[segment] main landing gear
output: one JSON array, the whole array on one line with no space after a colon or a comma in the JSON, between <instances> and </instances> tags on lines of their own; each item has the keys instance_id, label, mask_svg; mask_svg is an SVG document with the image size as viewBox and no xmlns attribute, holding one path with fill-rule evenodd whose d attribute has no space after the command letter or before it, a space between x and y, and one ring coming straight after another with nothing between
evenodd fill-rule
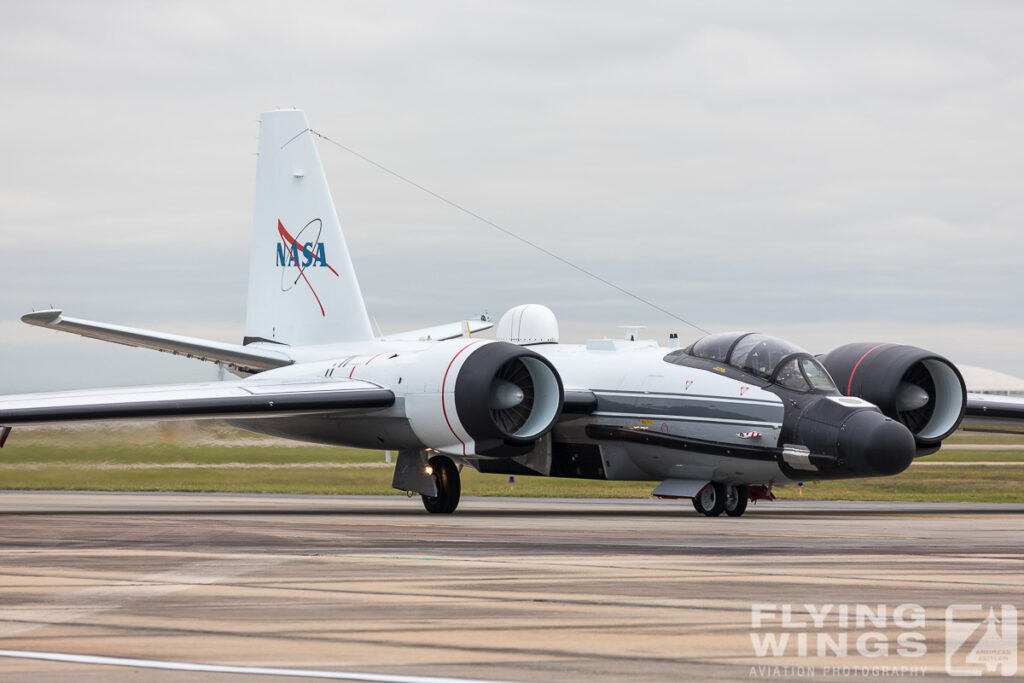
<instances>
[{"instance_id":1,"label":"main landing gear","mask_svg":"<svg viewBox=\"0 0 1024 683\"><path fill-rule=\"evenodd\" d=\"M435 456L429 459L429 468L437 488L437 496L420 495L426 510L431 513L451 513L455 511L459 503L461 492L461 485L459 471L456 465L450 458L443 456Z\"/></svg>"},{"instance_id":2,"label":"main landing gear","mask_svg":"<svg viewBox=\"0 0 1024 683\"><path fill-rule=\"evenodd\" d=\"M399 451L391 487L405 492L411 497L417 493L421 495L425 509L431 513L451 513L455 511L459 503L461 491L459 468L451 458L440 454L429 457L431 451L410 449Z\"/></svg>"},{"instance_id":3,"label":"main landing gear","mask_svg":"<svg viewBox=\"0 0 1024 683\"><path fill-rule=\"evenodd\" d=\"M744 485L736 485L713 482L703 488L693 500L694 508L700 513L706 516L713 517L720 516L724 511L728 516L739 517L745 512L748 502L748 487Z\"/></svg>"}]
</instances>

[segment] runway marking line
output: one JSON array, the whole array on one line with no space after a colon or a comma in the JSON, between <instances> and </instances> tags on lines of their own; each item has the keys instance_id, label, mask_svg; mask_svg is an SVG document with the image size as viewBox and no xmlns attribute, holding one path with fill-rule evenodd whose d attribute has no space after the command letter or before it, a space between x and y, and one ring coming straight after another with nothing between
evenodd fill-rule
<instances>
[{"instance_id":1,"label":"runway marking line","mask_svg":"<svg viewBox=\"0 0 1024 683\"><path fill-rule=\"evenodd\" d=\"M730 536L739 537L747 536L764 537L808 538L831 539L869 539L876 540L880 538L903 540L919 540L919 537L887 537L860 535L822 535L800 534L779 534L757 533L738 533L734 534L725 534Z\"/></svg>"},{"instance_id":2,"label":"runway marking line","mask_svg":"<svg viewBox=\"0 0 1024 683\"><path fill-rule=\"evenodd\" d=\"M399 527L417 527L436 528L441 525L422 523L397 523L375 522L350 522L310 521L276 520L276 523L284 524L307 525L357 526L376 526ZM444 525L448 527L454 525Z\"/></svg>"},{"instance_id":3,"label":"runway marking line","mask_svg":"<svg viewBox=\"0 0 1024 683\"><path fill-rule=\"evenodd\" d=\"M249 675L297 677L341 680L362 681L373 683L511 683L506 681L413 675L401 675L302 669L217 665L182 662L60 653L13 650L0 650L0 657L43 660L67 663L73 663L153 669L200 672L244 674Z\"/></svg>"},{"instance_id":4,"label":"runway marking line","mask_svg":"<svg viewBox=\"0 0 1024 683\"><path fill-rule=\"evenodd\" d=\"M947 514L911 514L889 515L866 515L866 517L878 519L906 519L910 518L921 519L958 519L1012 521L1021 521L1022 517L1006 516L992 516L970 515L949 513Z\"/></svg>"},{"instance_id":5,"label":"runway marking line","mask_svg":"<svg viewBox=\"0 0 1024 683\"><path fill-rule=\"evenodd\" d=\"M210 499L188 495L177 498L155 498L151 501L160 503L193 504L220 503L240 505L253 505L284 506L288 505L304 507L310 506L325 507L339 507L339 514L344 513L344 507L360 508L375 507L379 505L374 502L346 500L344 502L333 500L306 500L293 498L286 500L262 500L255 498L223 499L214 498ZM114 493L122 493L130 495L137 492L126 491Z\"/></svg>"}]
</instances>

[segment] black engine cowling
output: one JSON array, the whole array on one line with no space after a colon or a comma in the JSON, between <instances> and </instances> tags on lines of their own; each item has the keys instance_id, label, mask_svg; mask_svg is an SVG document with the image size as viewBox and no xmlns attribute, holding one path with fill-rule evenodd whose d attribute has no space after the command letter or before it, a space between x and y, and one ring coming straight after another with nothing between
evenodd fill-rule
<instances>
[{"instance_id":1,"label":"black engine cowling","mask_svg":"<svg viewBox=\"0 0 1024 683\"><path fill-rule=\"evenodd\" d=\"M963 418L966 402L966 388L960 372L950 361L936 354L916 347L894 344L853 343L842 346L819 358L830 374L842 394L861 398L874 404L887 416L902 423L913 433L919 456L938 450L942 440L948 437L959 425Z\"/></svg>"},{"instance_id":2,"label":"black engine cowling","mask_svg":"<svg viewBox=\"0 0 1024 683\"><path fill-rule=\"evenodd\" d=\"M476 442L476 453L496 457L506 457L528 451L539 438L551 430L561 411L564 392L560 377L549 360L528 349L505 342L493 342L478 349L468 358L458 374L454 392L459 421Z\"/></svg>"}]
</instances>

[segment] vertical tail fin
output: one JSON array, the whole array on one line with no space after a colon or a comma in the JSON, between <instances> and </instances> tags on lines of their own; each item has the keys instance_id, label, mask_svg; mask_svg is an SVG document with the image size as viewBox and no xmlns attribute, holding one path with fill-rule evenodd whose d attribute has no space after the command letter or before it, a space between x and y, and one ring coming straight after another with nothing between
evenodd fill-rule
<instances>
[{"instance_id":1,"label":"vertical tail fin","mask_svg":"<svg viewBox=\"0 0 1024 683\"><path fill-rule=\"evenodd\" d=\"M247 342L272 341L295 346L371 340L373 336L363 300L324 173L305 114L297 110L265 111L261 116L245 337Z\"/></svg>"}]
</instances>

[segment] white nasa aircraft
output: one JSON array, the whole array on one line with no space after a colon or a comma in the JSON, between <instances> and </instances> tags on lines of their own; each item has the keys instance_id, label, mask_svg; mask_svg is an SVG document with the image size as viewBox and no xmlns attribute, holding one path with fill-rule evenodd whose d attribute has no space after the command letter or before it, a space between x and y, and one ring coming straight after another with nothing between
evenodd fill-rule
<instances>
[{"instance_id":1,"label":"white nasa aircraft","mask_svg":"<svg viewBox=\"0 0 1024 683\"><path fill-rule=\"evenodd\" d=\"M244 429L309 442L398 451L393 487L421 494L427 511L451 513L460 501L460 468L469 466L486 473L598 479L659 481L654 496L692 499L696 510L708 516L743 514L749 500L772 499L771 486L802 481L889 475L904 471L916 456L935 451L968 414L978 427L1015 428L1024 416L1024 402L968 396L958 369L946 359L920 349L892 344L850 344L818 358L780 339L752 333L714 333L683 349L632 339L591 341L584 345L560 344L555 315L541 305L515 307L499 320L496 341L471 337L491 323L471 320L385 337L374 336L311 132L303 111L267 111L261 118L246 327L243 344L229 344L65 317L61 310L34 311L21 319L32 325L221 363L244 380L0 396L0 447L13 426L64 421L223 418Z\"/></svg>"}]
</instances>

